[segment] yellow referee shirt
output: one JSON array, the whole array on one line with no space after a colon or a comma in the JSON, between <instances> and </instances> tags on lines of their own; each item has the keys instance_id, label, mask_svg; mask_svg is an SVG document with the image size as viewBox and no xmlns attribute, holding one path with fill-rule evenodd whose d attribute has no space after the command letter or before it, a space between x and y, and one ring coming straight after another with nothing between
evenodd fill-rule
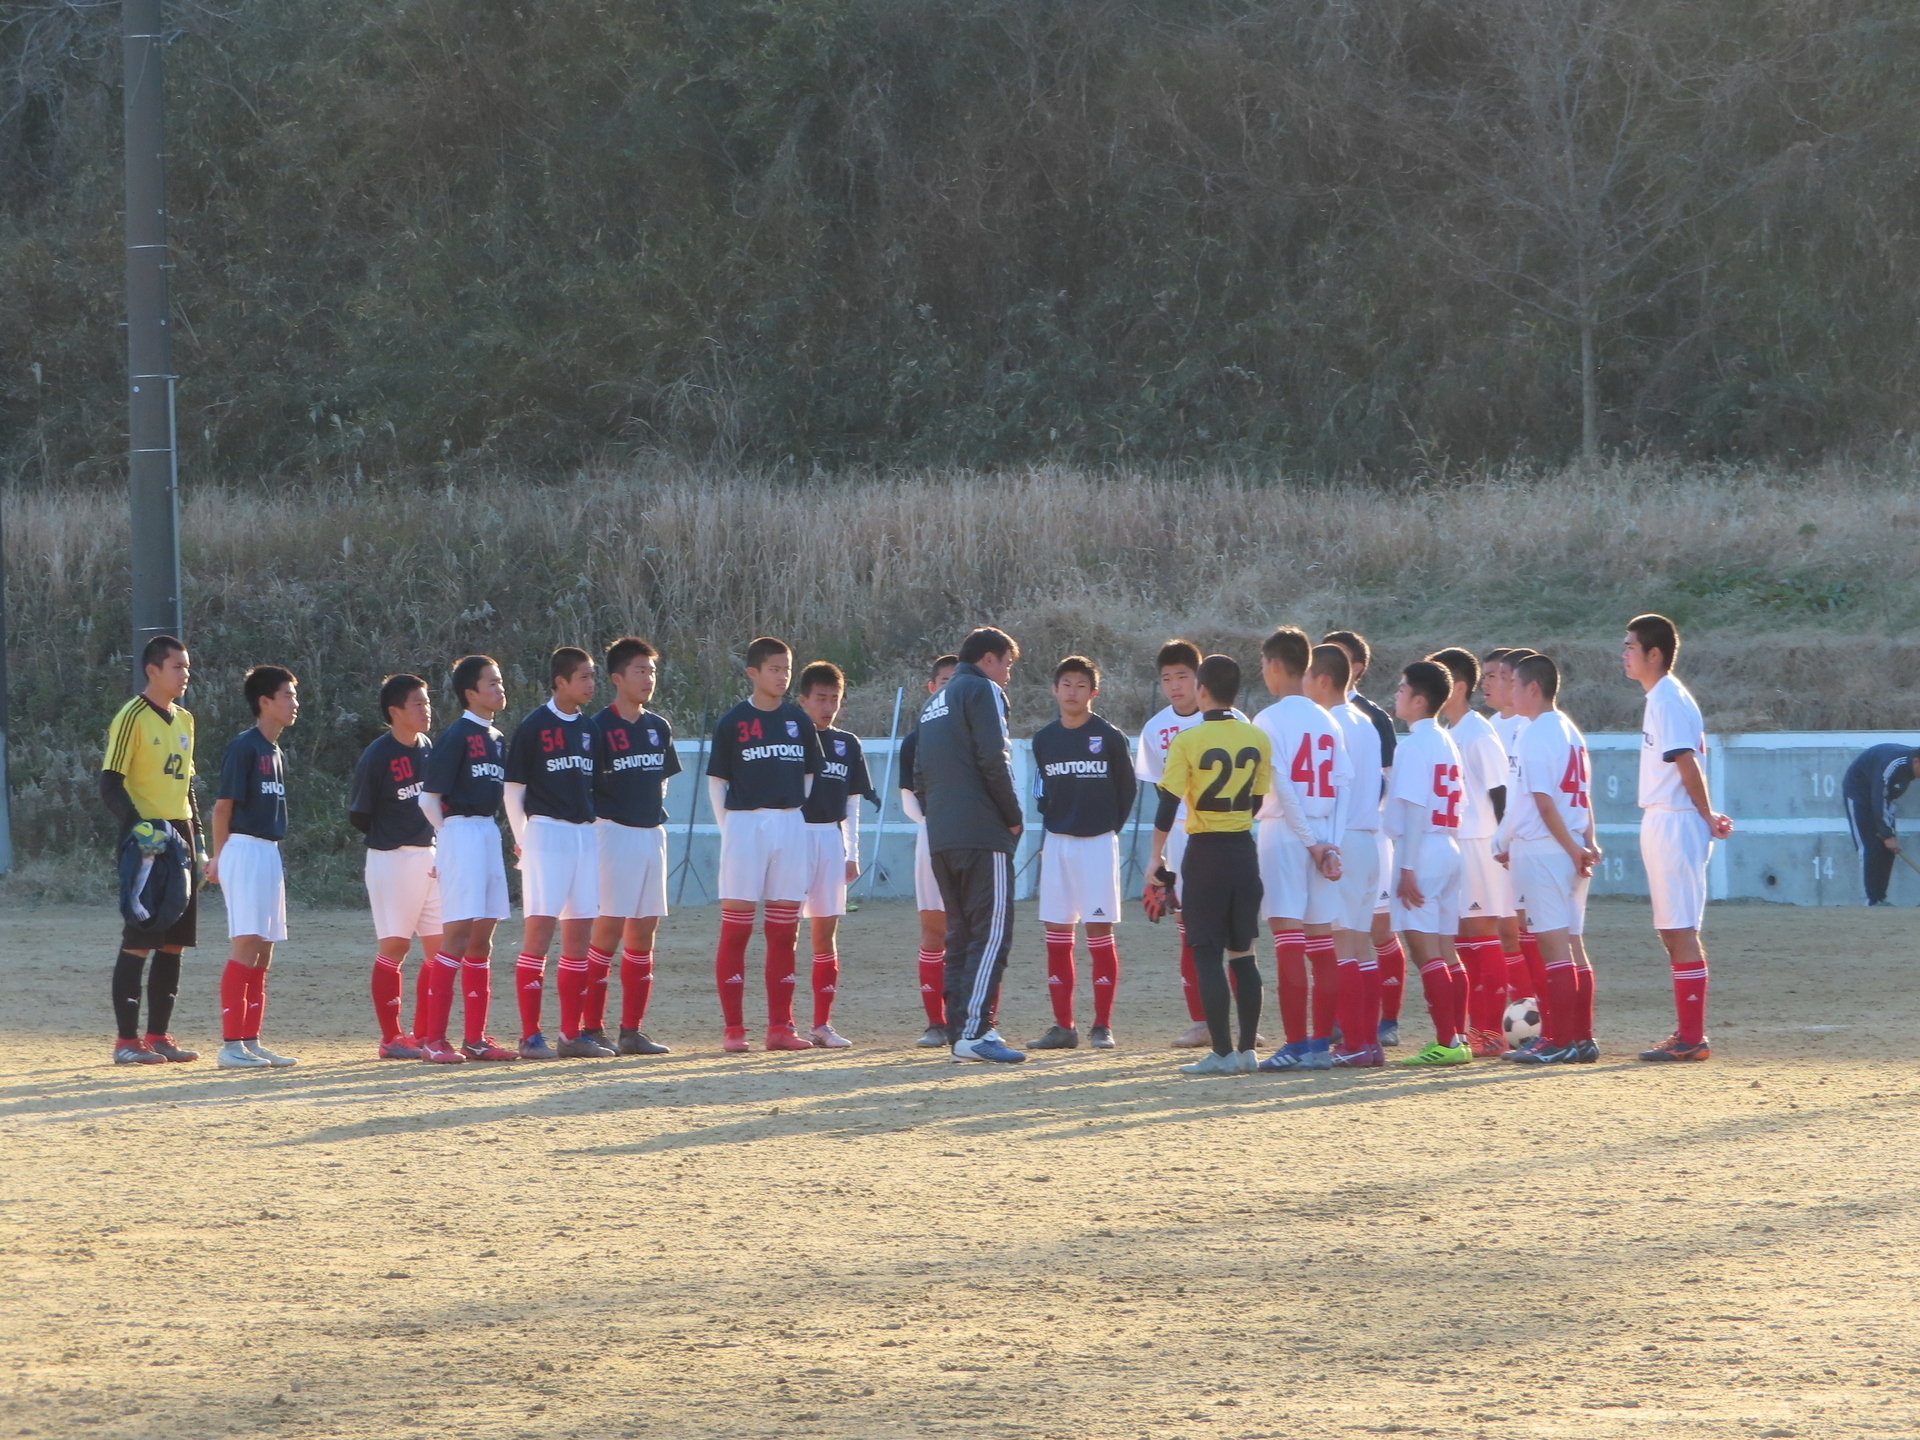
<instances>
[{"instance_id":1,"label":"yellow referee shirt","mask_svg":"<svg viewBox=\"0 0 1920 1440\"><path fill-rule=\"evenodd\" d=\"M1249 833L1259 801L1272 789L1271 743L1265 731L1224 711L1210 711L1202 723L1180 733L1168 748L1160 787L1184 800L1187 807L1186 833Z\"/></svg>"},{"instance_id":2,"label":"yellow referee shirt","mask_svg":"<svg viewBox=\"0 0 1920 1440\"><path fill-rule=\"evenodd\" d=\"M177 703L165 714L143 696L136 695L123 706L110 723L102 769L120 774L132 804L142 819L190 821L190 787L194 774L194 724L191 714Z\"/></svg>"}]
</instances>

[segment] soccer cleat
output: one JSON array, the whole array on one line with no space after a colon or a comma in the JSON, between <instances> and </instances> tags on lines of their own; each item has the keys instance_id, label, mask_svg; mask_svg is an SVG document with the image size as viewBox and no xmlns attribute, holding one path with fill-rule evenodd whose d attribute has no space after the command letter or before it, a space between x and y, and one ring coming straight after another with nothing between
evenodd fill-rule
<instances>
[{"instance_id":1,"label":"soccer cleat","mask_svg":"<svg viewBox=\"0 0 1920 1440\"><path fill-rule=\"evenodd\" d=\"M563 1037L553 1051L559 1058L579 1058L596 1059L612 1057L616 1053L584 1031L571 1038Z\"/></svg>"},{"instance_id":2,"label":"soccer cleat","mask_svg":"<svg viewBox=\"0 0 1920 1440\"><path fill-rule=\"evenodd\" d=\"M1096 1025L1090 1028L1089 1039L1090 1047L1096 1049L1113 1049L1117 1047L1111 1028L1107 1026Z\"/></svg>"},{"instance_id":3,"label":"soccer cleat","mask_svg":"<svg viewBox=\"0 0 1920 1440\"><path fill-rule=\"evenodd\" d=\"M1240 1055L1236 1052L1225 1055L1210 1050L1207 1054L1198 1060L1178 1067L1179 1073L1195 1077L1235 1076L1245 1073Z\"/></svg>"},{"instance_id":4,"label":"soccer cleat","mask_svg":"<svg viewBox=\"0 0 1920 1440\"><path fill-rule=\"evenodd\" d=\"M1257 1073L1260 1057L1257 1050L1250 1049L1236 1052L1233 1058L1237 1061L1239 1073L1249 1075Z\"/></svg>"},{"instance_id":5,"label":"soccer cleat","mask_svg":"<svg viewBox=\"0 0 1920 1440\"><path fill-rule=\"evenodd\" d=\"M1055 1024L1039 1039L1028 1047L1033 1050L1058 1050L1078 1048L1080 1041L1077 1028Z\"/></svg>"},{"instance_id":6,"label":"soccer cleat","mask_svg":"<svg viewBox=\"0 0 1920 1440\"><path fill-rule=\"evenodd\" d=\"M558 1054L539 1031L522 1038L519 1044L517 1052L519 1059L534 1060L554 1060L559 1058Z\"/></svg>"},{"instance_id":7,"label":"soccer cleat","mask_svg":"<svg viewBox=\"0 0 1920 1440\"><path fill-rule=\"evenodd\" d=\"M256 1037L239 1042L252 1054L265 1061L274 1068L292 1068L299 1063L297 1059L280 1055L265 1048Z\"/></svg>"},{"instance_id":8,"label":"soccer cleat","mask_svg":"<svg viewBox=\"0 0 1920 1440\"><path fill-rule=\"evenodd\" d=\"M216 1068L256 1070L272 1068L270 1061L253 1053L241 1041L225 1041L216 1056Z\"/></svg>"},{"instance_id":9,"label":"soccer cleat","mask_svg":"<svg viewBox=\"0 0 1920 1440\"><path fill-rule=\"evenodd\" d=\"M763 1047L769 1052L780 1051L805 1051L813 1048L810 1042L798 1036L796 1028L792 1025L768 1026Z\"/></svg>"},{"instance_id":10,"label":"soccer cleat","mask_svg":"<svg viewBox=\"0 0 1920 1440\"><path fill-rule=\"evenodd\" d=\"M591 1039L610 1055L618 1054L615 1042L607 1037L603 1027L584 1027L579 1036Z\"/></svg>"},{"instance_id":11,"label":"soccer cleat","mask_svg":"<svg viewBox=\"0 0 1920 1440\"><path fill-rule=\"evenodd\" d=\"M1306 1050L1300 1067L1309 1070L1327 1070L1332 1068L1331 1046L1329 1041L1309 1039L1306 1043Z\"/></svg>"},{"instance_id":12,"label":"soccer cleat","mask_svg":"<svg viewBox=\"0 0 1920 1440\"><path fill-rule=\"evenodd\" d=\"M1704 1039L1697 1042L1683 1042L1676 1034L1650 1049L1640 1052L1638 1057L1641 1061L1655 1063L1680 1063L1704 1061L1710 1058L1710 1048Z\"/></svg>"},{"instance_id":13,"label":"soccer cleat","mask_svg":"<svg viewBox=\"0 0 1920 1440\"><path fill-rule=\"evenodd\" d=\"M945 1027L937 1025L929 1025L919 1039L915 1043L917 1048L940 1049L950 1048L951 1040Z\"/></svg>"},{"instance_id":14,"label":"soccer cleat","mask_svg":"<svg viewBox=\"0 0 1920 1440\"><path fill-rule=\"evenodd\" d=\"M722 1050L728 1053L744 1053L750 1050L745 1027L729 1027L724 1028Z\"/></svg>"},{"instance_id":15,"label":"soccer cleat","mask_svg":"<svg viewBox=\"0 0 1920 1440\"><path fill-rule=\"evenodd\" d=\"M1503 1035L1496 1031L1474 1028L1467 1032L1468 1048L1474 1058L1493 1058L1504 1054L1507 1048Z\"/></svg>"},{"instance_id":16,"label":"soccer cleat","mask_svg":"<svg viewBox=\"0 0 1920 1440\"><path fill-rule=\"evenodd\" d=\"M1377 1045L1382 1048L1396 1047L1401 1043L1399 1029L1397 1020L1382 1019L1379 1023L1377 1034Z\"/></svg>"},{"instance_id":17,"label":"soccer cleat","mask_svg":"<svg viewBox=\"0 0 1920 1440\"><path fill-rule=\"evenodd\" d=\"M191 1062L200 1058L199 1052L178 1046L170 1034L148 1034L144 1041L147 1048L168 1062L179 1063Z\"/></svg>"},{"instance_id":18,"label":"soccer cleat","mask_svg":"<svg viewBox=\"0 0 1920 1440\"><path fill-rule=\"evenodd\" d=\"M1383 1066L1385 1062L1384 1053L1379 1045L1363 1047L1353 1051L1339 1050L1331 1052L1331 1064L1333 1068L1373 1068Z\"/></svg>"},{"instance_id":19,"label":"soccer cleat","mask_svg":"<svg viewBox=\"0 0 1920 1440\"><path fill-rule=\"evenodd\" d=\"M504 1047L490 1036L484 1035L477 1041L464 1043L459 1050L464 1059L480 1062L512 1062L522 1058L524 1048L519 1052Z\"/></svg>"},{"instance_id":20,"label":"soccer cleat","mask_svg":"<svg viewBox=\"0 0 1920 1440\"><path fill-rule=\"evenodd\" d=\"M1531 1065L1552 1065L1580 1063L1579 1046L1570 1044L1565 1046L1542 1045L1524 1053L1515 1054L1516 1063Z\"/></svg>"},{"instance_id":21,"label":"soccer cleat","mask_svg":"<svg viewBox=\"0 0 1920 1440\"><path fill-rule=\"evenodd\" d=\"M428 1063L447 1064L464 1064L468 1057L462 1050L454 1048L446 1039L435 1039L424 1042L422 1049L422 1059ZM510 1052L501 1052L508 1058L514 1058Z\"/></svg>"},{"instance_id":22,"label":"soccer cleat","mask_svg":"<svg viewBox=\"0 0 1920 1440\"><path fill-rule=\"evenodd\" d=\"M853 1042L835 1031L830 1023L813 1026L809 1033L809 1041L816 1048L833 1049L850 1048Z\"/></svg>"},{"instance_id":23,"label":"soccer cleat","mask_svg":"<svg viewBox=\"0 0 1920 1440\"><path fill-rule=\"evenodd\" d=\"M112 1056L115 1065L150 1065L167 1063L167 1057L159 1053L147 1041L140 1039L121 1039L116 1041Z\"/></svg>"},{"instance_id":24,"label":"soccer cleat","mask_svg":"<svg viewBox=\"0 0 1920 1440\"><path fill-rule=\"evenodd\" d=\"M1396 1064L1409 1067L1442 1067L1469 1063L1473 1057L1470 1050L1465 1045L1447 1046L1436 1041L1429 1044L1413 1055L1396 1060Z\"/></svg>"},{"instance_id":25,"label":"soccer cleat","mask_svg":"<svg viewBox=\"0 0 1920 1440\"><path fill-rule=\"evenodd\" d=\"M1271 1056L1259 1062L1257 1069L1261 1073L1279 1073L1308 1068L1307 1061L1307 1041L1286 1042Z\"/></svg>"},{"instance_id":26,"label":"soccer cleat","mask_svg":"<svg viewBox=\"0 0 1920 1440\"><path fill-rule=\"evenodd\" d=\"M420 1060L426 1058L425 1048L413 1037L404 1034L381 1042L377 1052L379 1058L387 1060Z\"/></svg>"},{"instance_id":27,"label":"soccer cleat","mask_svg":"<svg viewBox=\"0 0 1920 1440\"><path fill-rule=\"evenodd\" d=\"M670 1048L652 1040L642 1030L622 1027L617 1046L618 1053L626 1055L662 1055L671 1053Z\"/></svg>"},{"instance_id":28,"label":"soccer cleat","mask_svg":"<svg viewBox=\"0 0 1920 1440\"><path fill-rule=\"evenodd\" d=\"M1022 1062L1026 1058L1025 1054L1008 1046L995 1035L990 1032L972 1040L959 1040L953 1046L951 1052L954 1061L982 1061L1007 1064Z\"/></svg>"},{"instance_id":29,"label":"soccer cleat","mask_svg":"<svg viewBox=\"0 0 1920 1440\"><path fill-rule=\"evenodd\" d=\"M1524 1040L1517 1047L1503 1052L1501 1056L1502 1060L1513 1061L1518 1060L1521 1056L1541 1047L1545 1044L1544 1037L1537 1035Z\"/></svg>"},{"instance_id":30,"label":"soccer cleat","mask_svg":"<svg viewBox=\"0 0 1920 1440\"><path fill-rule=\"evenodd\" d=\"M1576 1063L1596 1063L1601 1056L1596 1041L1590 1038L1575 1042L1576 1058Z\"/></svg>"},{"instance_id":31,"label":"soccer cleat","mask_svg":"<svg viewBox=\"0 0 1920 1440\"><path fill-rule=\"evenodd\" d=\"M1197 1048L1211 1046L1211 1034L1205 1022L1194 1022L1173 1044L1175 1048Z\"/></svg>"}]
</instances>

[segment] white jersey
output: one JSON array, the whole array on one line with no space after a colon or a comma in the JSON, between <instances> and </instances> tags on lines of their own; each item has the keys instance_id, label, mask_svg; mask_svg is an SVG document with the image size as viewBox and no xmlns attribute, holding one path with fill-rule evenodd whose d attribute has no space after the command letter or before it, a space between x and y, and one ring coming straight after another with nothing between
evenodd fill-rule
<instances>
[{"instance_id":1,"label":"white jersey","mask_svg":"<svg viewBox=\"0 0 1920 1440\"><path fill-rule=\"evenodd\" d=\"M1585 838L1591 816L1589 788L1590 765L1583 734L1564 713L1555 709L1544 712L1529 725L1520 739L1519 754L1521 777L1520 793L1508 802L1515 807L1511 834L1514 841L1553 839L1533 795L1543 793L1551 799L1570 835L1577 841Z\"/></svg>"},{"instance_id":2,"label":"white jersey","mask_svg":"<svg viewBox=\"0 0 1920 1440\"><path fill-rule=\"evenodd\" d=\"M1203 722L1204 714L1199 708L1183 716L1170 705L1151 717L1142 730L1135 747L1134 766L1137 778L1147 784L1157 786L1163 776L1167 753L1173 741L1179 734ZM1187 809L1183 799L1177 809L1173 833L1183 833ZM1232 710L1234 718L1245 721L1247 717L1236 708Z\"/></svg>"},{"instance_id":3,"label":"white jersey","mask_svg":"<svg viewBox=\"0 0 1920 1440\"><path fill-rule=\"evenodd\" d=\"M1261 711L1252 722L1268 734L1272 743L1275 784L1291 783L1302 814L1318 833L1330 829L1332 833L1321 836L1337 844L1342 826L1329 824L1342 819L1340 800L1343 793L1352 789L1353 771L1339 727L1329 712L1303 695L1288 695Z\"/></svg>"},{"instance_id":4,"label":"white jersey","mask_svg":"<svg viewBox=\"0 0 1920 1440\"><path fill-rule=\"evenodd\" d=\"M1498 823L1488 792L1509 783L1509 759L1506 749L1488 718L1470 708L1449 731L1461 756L1463 797L1460 826L1456 838L1462 840L1482 840L1493 837Z\"/></svg>"},{"instance_id":5,"label":"white jersey","mask_svg":"<svg viewBox=\"0 0 1920 1440\"><path fill-rule=\"evenodd\" d=\"M1510 716L1494 716L1489 720L1502 744L1508 760L1508 779L1507 784L1510 806L1512 796L1518 793L1519 774L1517 757L1519 740L1529 723L1528 718L1523 715L1516 713Z\"/></svg>"},{"instance_id":6,"label":"white jersey","mask_svg":"<svg viewBox=\"0 0 1920 1440\"><path fill-rule=\"evenodd\" d=\"M1433 832L1450 840L1457 836L1462 798L1460 755L1451 736L1431 718L1414 722L1410 729L1397 743L1390 792L1391 800L1409 802L1428 811ZM1403 834L1397 818L1389 809L1389 825L1397 839Z\"/></svg>"},{"instance_id":7,"label":"white jersey","mask_svg":"<svg viewBox=\"0 0 1920 1440\"><path fill-rule=\"evenodd\" d=\"M1706 745L1702 712L1689 691L1669 673L1646 692L1638 782L1638 804L1644 808L1693 809L1693 803L1687 795L1674 761L1680 753L1691 751L1704 766Z\"/></svg>"},{"instance_id":8,"label":"white jersey","mask_svg":"<svg viewBox=\"0 0 1920 1440\"><path fill-rule=\"evenodd\" d=\"M1346 807L1346 829L1354 831L1378 832L1380 826L1383 795L1380 734L1369 716L1352 703L1344 703L1330 712L1341 733L1354 779Z\"/></svg>"}]
</instances>

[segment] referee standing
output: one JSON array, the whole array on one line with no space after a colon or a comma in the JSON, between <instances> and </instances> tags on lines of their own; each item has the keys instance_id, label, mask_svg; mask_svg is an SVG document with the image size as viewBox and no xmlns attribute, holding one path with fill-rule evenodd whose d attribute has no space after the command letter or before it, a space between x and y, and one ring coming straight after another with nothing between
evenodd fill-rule
<instances>
[{"instance_id":1,"label":"referee standing","mask_svg":"<svg viewBox=\"0 0 1920 1440\"><path fill-rule=\"evenodd\" d=\"M912 787L925 814L931 862L947 914L944 968L947 1029L954 1059L1015 1063L1026 1057L1002 1042L991 1024L1008 955L1013 897L1013 857L1023 825L1012 769L1004 688L1020 651L1012 638L998 628L982 627L969 634L958 649L959 660L947 685L931 697L920 714Z\"/></svg>"}]
</instances>

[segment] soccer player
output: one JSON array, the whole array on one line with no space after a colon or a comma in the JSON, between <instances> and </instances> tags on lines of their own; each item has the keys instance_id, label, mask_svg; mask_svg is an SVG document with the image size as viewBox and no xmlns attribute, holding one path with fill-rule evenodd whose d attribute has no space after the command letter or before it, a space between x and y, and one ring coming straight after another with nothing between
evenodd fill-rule
<instances>
[{"instance_id":1,"label":"soccer player","mask_svg":"<svg viewBox=\"0 0 1920 1440\"><path fill-rule=\"evenodd\" d=\"M1508 963L1499 932L1499 921L1514 915L1512 876L1494 860L1493 838L1507 806L1508 756L1490 720L1472 707L1471 699L1482 678L1480 662L1462 647L1448 647L1426 657L1449 671L1453 686L1440 715L1462 759L1462 805L1456 839L1462 858L1462 912L1454 944L1469 981L1467 1043L1475 1058L1497 1057L1505 1052L1504 1016L1508 1000Z\"/></svg>"},{"instance_id":2,"label":"soccer player","mask_svg":"<svg viewBox=\"0 0 1920 1440\"><path fill-rule=\"evenodd\" d=\"M1367 714L1348 701L1351 667L1345 650L1335 644L1315 646L1304 682L1304 695L1331 715L1340 732L1352 779L1343 807L1346 828L1340 844L1341 875L1335 885L1338 913L1333 934L1339 974L1336 987L1338 1019L1344 1045L1331 1054L1335 1068L1371 1068L1384 1064L1383 1050L1377 1042L1381 997L1380 975L1370 933L1379 881L1377 842L1383 791L1379 733Z\"/></svg>"},{"instance_id":3,"label":"soccer player","mask_svg":"<svg viewBox=\"0 0 1920 1440\"><path fill-rule=\"evenodd\" d=\"M1160 784L1163 814L1172 801L1184 802L1184 826L1188 836L1182 871L1182 900L1211 1046L1211 1053L1178 1069L1195 1077L1251 1074L1257 1069L1258 1024L1263 984L1253 952L1262 902L1259 854L1252 832L1253 813L1273 787L1272 751L1266 731L1237 717L1232 707L1241 687L1241 667L1228 656L1212 654L1197 665L1195 696L1201 722L1181 729L1167 749ZM1150 874L1162 866L1166 832L1156 826L1151 849ZM1237 1009L1238 1034L1230 1030L1229 1008Z\"/></svg>"},{"instance_id":4,"label":"soccer player","mask_svg":"<svg viewBox=\"0 0 1920 1440\"><path fill-rule=\"evenodd\" d=\"M1391 894L1394 884L1391 840L1384 827L1376 833L1378 888L1370 932L1381 984L1381 1013L1376 1042L1384 1048L1399 1045L1399 1018L1405 992L1406 954L1390 921ZM1347 654L1350 667L1348 702L1368 717L1379 736L1383 782L1389 782L1399 739L1392 716L1359 691L1371 658L1371 647L1365 637L1353 630L1335 630L1323 635L1321 643L1337 645Z\"/></svg>"},{"instance_id":5,"label":"soccer player","mask_svg":"<svg viewBox=\"0 0 1920 1440\"><path fill-rule=\"evenodd\" d=\"M417 675L403 673L387 677L379 693L380 709L390 728L368 746L355 765L350 789L349 820L366 838L364 876L378 942L370 990L381 1037L378 1053L382 1059L425 1060L425 1044L402 1024L403 965L414 935L422 942L422 963L416 980L415 1030L422 1029L431 1014L432 970L442 946L440 893L435 868L434 831L419 803L432 744L425 738L433 720L427 683Z\"/></svg>"},{"instance_id":6,"label":"soccer player","mask_svg":"<svg viewBox=\"0 0 1920 1440\"><path fill-rule=\"evenodd\" d=\"M163 931L150 931L126 922L113 972L110 993L118 1031L112 1054L115 1065L195 1061L199 1053L176 1044L170 1032L183 950L197 941L197 895L201 874L201 828L194 790L194 727L192 715L179 703L191 680L190 659L184 644L172 636L156 636L142 650L145 688L122 706L109 725L99 782L101 800L116 822L120 842L139 824L165 826L174 832L186 850L191 870L189 899L182 915ZM146 975L148 1022L143 1035L139 1023L143 971Z\"/></svg>"},{"instance_id":7,"label":"soccer player","mask_svg":"<svg viewBox=\"0 0 1920 1440\"><path fill-rule=\"evenodd\" d=\"M1709 967L1700 936L1706 896L1706 874L1712 841L1732 834L1733 821L1712 809L1705 768L1706 756L1704 724L1699 705L1672 672L1680 642L1676 625L1664 616L1644 613L1629 622L1622 652L1625 675L1641 684L1646 692L1637 799L1644 812L1639 844L1649 883L1655 927L1669 958L1678 1021L1673 1036L1639 1055L1649 1062L1704 1061L1710 1057L1704 1026Z\"/></svg>"},{"instance_id":8,"label":"soccer player","mask_svg":"<svg viewBox=\"0 0 1920 1440\"><path fill-rule=\"evenodd\" d=\"M1275 949L1279 1001L1284 1043L1259 1066L1263 1072L1331 1068L1331 1035L1337 1019L1338 960L1331 927L1339 912L1337 893L1345 819L1344 800L1353 778L1340 732L1331 715L1302 693L1312 649L1304 631L1282 625L1262 643L1262 674L1267 690L1278 699L1258 714L1253 723L1268 735L1276 762L1273 786L1258 815L1257 843L1264 900ZM1312 969L1312 999L1309 995L1309 961Z\"/></svg>"},{"instance_id":9,"label":"soccer player","mask_svg":"<svg viewBox=\"0 0 1920 1440\"><path fill-rule=\"evenodd\" d=\"M436 831L436 862L442 902L442 949L434 965L429 997L432 1013L422 1038L429 1062L510 1062L520 1058L488 1035L491 944L496 924L511 915L497 819L505 783L504 746L492 718L506 707L506 695L497 663L488 656L465 655L452 669L451 687L463 713L441 733L429 753L421 807ZM464 1044L454 1052L447 1034L456 979L463 999Z\"/></svg>"},{"instance_id":10,"label":"soccer player","mask_svg":"<svg viewBox=\"0 0 1920 1440\"><path fill-rule=\"evenodd\" d=\"M877 802L858 736L835 726L846 688L844 673L831 662L815 661L802 670L797 689L799 705L813 723L822 754L821 766L802 807L807 844L807 886L803 912L809 917L812 963L813 1019L809 1037L811 1045L823 1049L846 1048L852 1043L835 1031L830 1021L839 977L836 928L846 911L848 886L859 876L859 806L862 799Z\"/></svg>"},{"instance_id":11,"label":"soccer player","mask_svg":"<svg viewBox=\"0 0 1920 1440\"><path fill-rule=\"evenodd\" d=\"M613 642L604 660L615 700L591 719L595 737L593 795L597 848L599 915L593 922L588 956L589 986L581 1033L604 1046L604 1006L615 947L619 946L622 1008L616 1052L631 1055L662 1055L671 1050L647 1036L643 1028L654 975L653 950L659 920L667 914L667 846L665 796L668 781L682 769L668 721L646 708L657 686L658 654L646 640L629 635Z\"/></svg>"},{"instance_id":12,"label":"soccer player","mask_svg":"<svg viewBox=\"0 0 1920 1440\"><path fill-rule=\"evenodd\" d=\"M707 771L711 807L721 827L719 878L722 917L714 965L724 1025L723 1050L738 1053L749 1049L744 1016L745 958L760 901L765 903L765 982L768 1010L765 1049L784 1051L811 1050L811 1042L798 1036L792 1019L799 915L807 890L808 841L802 809L823 763L817 728L806 713L786 699L792 672L791 648L779 638L759 637L749 643L744 661L752 693L724 715L715 729Z\"/></svg>"},{"instance_id":13,"label":"soccer player","mask_svg":"<svg viewBox=\"0 0 1920 1440\"><path fill-rule=\"evenodd\" d=\"M276 741L298 716L297 678L278 665L257 665L244 676L244 693L256 723L230 741L223 758L218 793L212 816L212 855L207 867L208 881L221 887L228 919L231 952L220 984L223 1042L215 1062L222 1069L288 1068L298 1062L262 1047L259 1038L265 1007L266 976L274 944L287 939L285 887L279 845L285 834L287 813L283 755Z\"/></svg>"},{"instance_id":14,"label":"soccer player","mask_svg":"<svg viewBox=\"0 0 1920 1440\"><path fill-rule=\"evenodd\" d=\"M1519 740L1519 778L1505 852L1544 960L1551 1001L1542 1018L1553 1027L1540 1045L1513 1056L1522 1064L1592 1063L1599 1053L1593 1038L1594 974L1583 945L1584 917L1592 870L1602 854L1595 843L1589 788L1590 762L1582 733L1555 704L1559 680L1558 666L1546 655L1532 654L1513 667L1513 700L1530 722Z\"/></svg>"},{"instance_id":15,"label":"soccer player","mask_svg":"<svg viewBox=\"0 0 1920 1440\"><path fill-rule=\"evenodd\" d=\"M1909 744L1891 743L1871 746L1851 762L1843 778L1842 793L1852 835L1862 857L1862 879L1867 906L1885 906L1894 859L1901 852L1896 831L1896 805L1915 777L1916 749Z\"/></svg>"},{"instance_id":16,"label":"soccer player","mask_svg":"<svg viewBox=\"0 0 1920 1440\"><path fill-rule=\"evenodd\" d=\"M1527 722L1512 705L1510 694L1511 664L1532 652L1522 647L1497 647L1482 657L1482 693L1494 713L1488 718L1507 758L1506 795L1515 796L1514 771L1517 737ZM1531 997L1535 986L1521 937L1522 929L1516 901L1515 914L1496 918L1496 929L1508 967L1508 992L1511 1000ZM1530 935L1524 944L1533 944Z\"/></svg>"},{"instance_id":17,"label":"soccer player","mask_svg":"<svg viewBox=\"0 0 1920 1440\"><path fill-rule=\"evenodd\" d=\"M946 916L928 847L925 817L912 785L918 740L917 723L901 743L895 766L903 811L915 824L915 890L920 928L917 962L920 992L928 1025L916 1044L917 1048L947 1048L949 1044L944 996L944 967ZM934 660L926 686L929 696L937 694L945 687L958 663L958 656L949 654Z\"/></svg>"},{"instance_id":18,"label":"soccer player","mask_svg":"<svg viewBox=\"0 0 1920 1440\"><path fill-rule=\"evenodd\" d=\"M1451 949L1460 913L1460 853L1455 840L1462 798L1460 756L1450 736L1436 722L1452 688L1447 669L1431 661L1416 661L1404 669L1395 697L1395 714L1410 726L1397 746L1386 821L1395 843L1392 927L1405 935L1420 974L1436 1041L1396 1063L1407 1066L1440 1066L1469 1063L1473 1057L1465 1041L1468 976Z\"/></svg>"},{"instance_id":19,"label":"soccer player","mask_svg":"<svg viewBox=\"0 0 1920 1440\"><path fill-rule=\"evenodd\" d=\"M1124 734L1090 708L1099 693L1099 668L1087 657L1071 654L1056 666L1052 683L1060 717L1037 731L1032 740L1036 796L1045 831L1037 909L1045 931L1047 976L1054 1023L1032 1049L1073 1049L1080 1043L1074 1015L1076 925L1084 923L1092 979L1093 1013L1089 1042L1096 1049L1115 1049L1111 1018L1121 970L1114 931L1120 912L1119 840L1134 803L1137 785Z\"/></svg>"},{"instance_id":20,"label":"soccer player","mask_svg":"<svg viewBox=\"0 0 1920 1440\"><path fill-rule=\"evenodd\" d=\"M593 802L595 731L585 712L597 687L594 661L583 649L563 645L550 654L550 699L523 719L506 750L504 800L522 873L523 941L514 972L523 1032L518 1049L521 1059L611 1058L614 1048L583 1032L592 977L588 960L593 924L599 913L599 853ZM560 1045L550 1046L542 1033L542 1006L547 955L556 927L560 930L559 993Z\"/></svg>"}]
</instances>

